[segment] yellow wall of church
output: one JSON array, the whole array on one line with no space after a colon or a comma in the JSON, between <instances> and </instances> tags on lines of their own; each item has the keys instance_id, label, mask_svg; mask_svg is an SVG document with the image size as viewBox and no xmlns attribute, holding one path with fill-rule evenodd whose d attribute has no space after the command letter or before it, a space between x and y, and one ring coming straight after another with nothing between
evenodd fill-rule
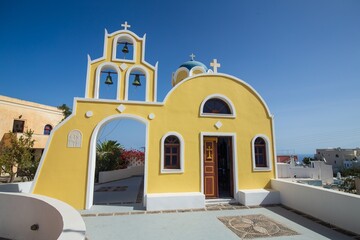
<instances>
[{"instance_id":1,"label":"yellow wall of church","mask_svg":"<svg viewBox=\"0 0 360 240\"><path fill-rule=\"evenodd\" d=\"M158 104L132 104L124 102L104 102L78 99L74 108L75 112L72 117L65 122L53 133L50 144L46 152L33 193L42 194L59 199L68 203L78 209L82 209L85 207L88 166L89 162L90 140L94 130L98 123L109 116L116 115L120 117L125 114L130 114L148 120L147 188L144 192L151 193L202 192L201 185L200 132L223 133L236 133L236 140L238 183L238 189L248 189L269 187L270 179L275 177L274 170L275 166L272 133L272 121L263 103L252 90L244 84L231 77L222 75L213 75L201 74L178 84L165 100L164 105ZM175 131L182 135L185 143L185 164L183 173L161 173L160 159L161 149L161 138L170 131ZM221 94L230 99L236 110L236 118L225 118L203 117L199 116L201 102L211 94ZM272 170L265 172L254 172L252 166L251 140L258 134L264 134L270 139L270 149L272 160ZM80 130L82 134L82 148L67 148L67 137L69 132L75 129ZM122 103L126 108L122 114L116 108ZM219 130L214 125L217 121L221 121L223 125ZM89 118L85 116L87 111L93 111L93 116ZM147 119L150 113L156 114L153 120Z\"/></svg>"}]
</instances>

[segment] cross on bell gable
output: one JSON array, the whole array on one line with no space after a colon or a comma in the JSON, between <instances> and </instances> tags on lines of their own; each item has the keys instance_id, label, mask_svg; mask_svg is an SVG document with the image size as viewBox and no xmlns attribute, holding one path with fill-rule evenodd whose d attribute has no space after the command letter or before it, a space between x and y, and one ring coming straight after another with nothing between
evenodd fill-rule
<instances>
[{"instance_id":1,"label":"cross on bell gable","mask_svg":"<svg viewBox=\"0 0 360 240\"><path fill-rule=\"evenodd\" d=\"M126 20L125 23L120 25L125 28L124 29L124 30L128 30L126 29L131 27L131 25L128 25L127 21Z\"/></svg>"}]
</instances>

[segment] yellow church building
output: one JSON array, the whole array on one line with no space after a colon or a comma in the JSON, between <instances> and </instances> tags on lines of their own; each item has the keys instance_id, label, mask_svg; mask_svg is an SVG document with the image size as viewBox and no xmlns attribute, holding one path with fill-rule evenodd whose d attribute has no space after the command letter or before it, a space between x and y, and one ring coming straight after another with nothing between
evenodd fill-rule
<instances>
[{"instance_id":1,"label":"yellow church building","mask_svg":"<svg viewBox=\"0 0 360 240\"><path fill-rule=\"evenodd\" d=\"M274 203L278 201L277 193L270 189L270 180L276 177L275 166L275 150L274 121L267 105L260 95L248 84L239 78L218 72L219 65L215 59L211 64L212 69L208 69L204 64L195 60L193 54L190 60L182 64L172 76L172 89L161 103L157 101L157 88L158 64L152 65L145 61L145 49L146 35L140 37L128 29L131 27L125 21L123 29L110 34L105 30L103 57L94 60L88 59L85 98L74 98L73 114L60 124L52 131L32 187L32 192L59 199L78 209L89 209L93 204L94 182L96 158L96 145L99 133L106 124L114 120L131 119L139 122L145 126L145 156L143 200L147 210L156 210L194 208L203 208L209 199L230 198L247 205L255 204ZM143 100L133 100L129 90L134 85L144 90ZM114 90L113 100L102 96L102 90L110 87ZM108 86L101 80L107 75L105 82Z\"/></svg>"}]
</instances>

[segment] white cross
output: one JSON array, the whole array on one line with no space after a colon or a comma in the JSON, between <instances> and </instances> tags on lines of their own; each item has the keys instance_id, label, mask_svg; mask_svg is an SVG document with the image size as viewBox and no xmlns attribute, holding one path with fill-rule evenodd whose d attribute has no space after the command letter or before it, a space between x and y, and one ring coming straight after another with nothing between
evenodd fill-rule
<instances>
[{"instance_id":1,"label":"white cross","mask_svg":"<svg viewBox=\"0 0 360 240\"><path fill-rule=\"evenodd\" d=\"M126 20L124 24L121 24L122 28L123 26L126 31L128 27L129 29L131 26L130 24L129 26Z\"/></svg>"},{"instance_id":2,"label":"white cross","mask_svg":"<svg viewBox=\"0 0 360 240\"><path fill-rule=\"evenodd\" d=\"M219 69L221 65L219 64L221 63L217 63L217 59L213 59L213 62L210 63L210 66L214 67L213 68L214 73L217 73L217 69L219 66Z\"/></svg>"},{"instance_id":3,"label":"white cross","mask_svg":"<svg viewBox=\"0 0 360 240\"><path fill-rule=\"evenodd\" d=\"M195 57L196 56L192 53L190 56L191 60L193 61Z\"/></svg>"}]
</instances>

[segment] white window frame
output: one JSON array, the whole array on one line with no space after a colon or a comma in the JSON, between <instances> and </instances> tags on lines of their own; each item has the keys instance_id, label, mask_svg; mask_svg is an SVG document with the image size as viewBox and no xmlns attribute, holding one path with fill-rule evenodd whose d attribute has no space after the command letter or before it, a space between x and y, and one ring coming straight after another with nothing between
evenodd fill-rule
<instances>
[{"instance_id":1,"label":"white window frame","mask_svg":"<svg viewBox=\"0 0 360 240\"><path fill-rule=\"evenodd\" d=\"M270 142L267 136L263 134L257 134L252 140L251 147L252 145L252 159L253 171L271 171L272 169L272 157L270 154ZM256 167L255 154L255 140L260 137L265 141L266 147L266 159L267 167Z\"/></svg>"},{"instance_id":2,"label":"white window frame","mask_svg":"<svg viewBox=\"0 0 360 240\"><path fill-rule=\"evenodd\" d=\"M184 152L185 146L185 145L184 141L182 137L179 133L175 132L168 132L162 137L161 142L161 165L161 173L164 174L179 173L183 173L184 171L184 158L185 150ZM180 164L180 169L165 169L164 166L165 161L164 156L165 146L164 146L166 137L173 135L177 137L179 139L180 143L180 160L179 158Z\"/></svg>"},{"instance_id":3,"label":"white window frame","mask_svg":"<svg viewBox=\"0 0 360 240\"><path fill-rule=\"evenodd\" d=\"M208 117L225 118L235 118L236 116L236 111L234 106L230 99L225 96L221 94L214 94L207 96L202 102L200 108L200 114L198 114L202 117ZM207 101L215 98L219 99L225 102L228 106L230 108L231 114L222 114L204 113L203 110L204 106Z\"/></svg>"}]
</instances>

